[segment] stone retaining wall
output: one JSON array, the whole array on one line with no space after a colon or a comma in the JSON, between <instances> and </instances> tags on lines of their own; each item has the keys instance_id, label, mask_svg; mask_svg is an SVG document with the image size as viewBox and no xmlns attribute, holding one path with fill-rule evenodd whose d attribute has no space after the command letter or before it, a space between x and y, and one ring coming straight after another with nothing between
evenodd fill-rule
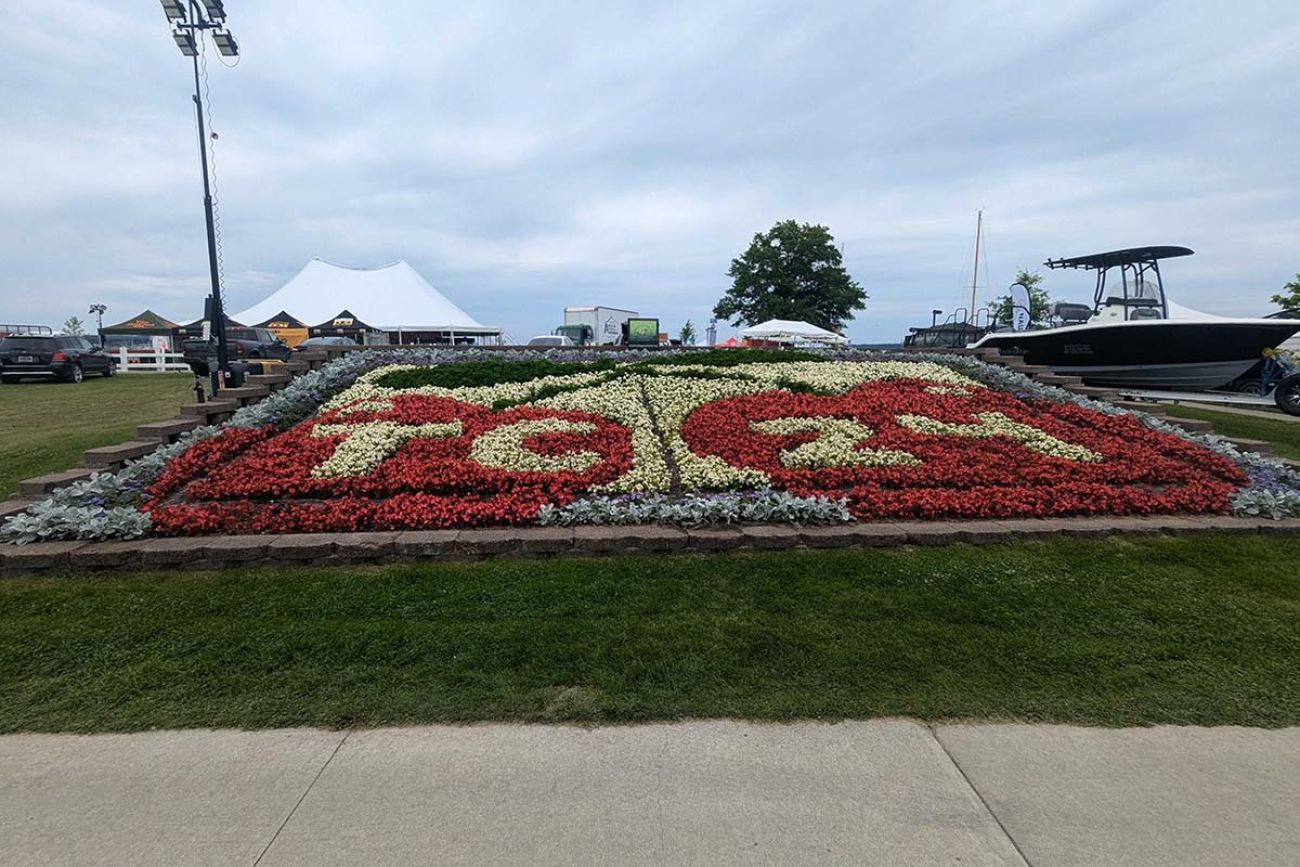
<instances>
[{"instance_id":1,"label":"stone retaining wall","mask_svg":"<svg viewBox=\"0 0 1300 867\"><path fill-rule=\"evenodd\" d=\"M217 569L234 566L316 566L404 561L462 561L501 558L544 558L558 555L607 556L634 553L695 553L794 549L859 548L1001 543L1011 541L1146 535L1183 535L1205 533L1300 535L1300 519L1275 520L1216 516L1159 516L1009 520L865 522L833 526L737 525L684 528L659 525L489 528L454 530L156 538L119 542L54 542L0 547L0 576L16 576L43 573L185 569Z\"/></svg>"}]
</instances>

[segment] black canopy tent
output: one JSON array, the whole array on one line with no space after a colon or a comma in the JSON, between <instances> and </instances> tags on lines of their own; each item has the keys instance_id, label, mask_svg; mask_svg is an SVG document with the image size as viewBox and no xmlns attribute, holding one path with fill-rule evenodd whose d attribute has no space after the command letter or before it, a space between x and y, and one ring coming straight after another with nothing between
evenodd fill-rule
<instances>
[{"instance_id":1,"label":"black canopy tent","mask_svg":"<svg viewBox=\"0 0 1300 867\"><path fill-rule=\"evenodd\" d=\"M203 324L205 320L200 319L177 327L177 333L181 339L190 339L203 337ZM224 321L227 328L236 327L247 327L242 323L237 321L228 316L224 316Z\"/></svg>"},{"instance_id":2,"label":"black canopy tent","mask_svg":"<svg viewBox=\"0 0 1300 867\"><path fill-rule=\"evenodd\" d=\"M296 346L309 336L309 329L307 324L283 310L263 321L255 323L250 327L269 329L278 339L284 340L286 344L292 347Z\"/></svg>"},{"instance_id":3,"label":"black canopy tent","mask_svg":"<svg viewBox=\"0 0 1300 867\"><path fill-rule=\"evenodd\" d=\"M122 322L99 329L99 334L104 346L109 349L122 348L141 350L153 350L156 338L166 339L164 348L171 349L178 341L177 333L179 325L155 313L147 308L136 316Z\"/></svg>"}]
</instances>

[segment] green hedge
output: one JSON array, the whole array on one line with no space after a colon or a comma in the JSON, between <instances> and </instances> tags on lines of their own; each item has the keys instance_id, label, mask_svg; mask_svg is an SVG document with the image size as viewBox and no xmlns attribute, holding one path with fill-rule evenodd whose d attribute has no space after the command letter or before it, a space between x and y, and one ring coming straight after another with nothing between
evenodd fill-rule
<instances>
[{"instance_id":1,"label":"green hedge","mask_svg":"<svg viewBox=\"0 0 1300 867\"><path fill-rule=\"evenodd\" d=\"M484 361L450 364L443 364L389 372L376 380L379 385L391 388L411 388L429 386L452 388L468 386L485 386L515 382L526 382L545 376L614 370L615 362L611 360L583 363L563 363L546 360L528 361Z\"/></svg>"}]
</instances>

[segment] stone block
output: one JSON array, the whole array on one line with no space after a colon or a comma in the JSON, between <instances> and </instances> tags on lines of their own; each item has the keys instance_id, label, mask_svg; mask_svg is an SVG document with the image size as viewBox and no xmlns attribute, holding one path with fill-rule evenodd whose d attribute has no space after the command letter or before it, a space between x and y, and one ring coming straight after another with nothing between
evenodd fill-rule
<instances>
[{"instance_id":1,"label":"stone block","mask_svg":"<svg viewBox=\"0 0 1300 867\"><path fill-rule=\"evenodd\" d=\"M532 527L519 529L519 538L522 552L529 554L551 554L568 552L572 550L574 542L574 536L573 529L569 527Z\"/></svg>"},{"instance_id":2,"label":"stone block","mask_svg":"<svg viewBox=\"0 0 1300 867\"><path fill-rule=\"evenodd\" d=\"M39 497L61 487L65 487L76 482L90 479L97 471L87 468L77 468L22 480L18 484L18 494L24 497Z\"/></svg>"},{"instance_id":3,"label":"stone block","mask_svg":"<svg viewBox=\"0 0 1300 867\"><path fill-rule=\"evenodd\" d=\"M456 547L461 553L474 557L518 554L522 553L521 531L529 528L494 527L496 528L474 528L462 529L456 541Z\"/></svg>"},{"instance_id":4,"label":"stone block","mask_svg":"<svg viewBox=\"0 0 1300 867\"><path fill-rule=\"evenodd\" d=\"M142 565L145 542L140 540L114 541L88 543L70 552L69 561L71 567L77 569L94 569L128 567L137 567Z\"/></svg>"},{"instance_id":5,"label":"stone block","mask_svg":"<svg viewBox=\"0 0 1300 867\"><path fill-rule=\"evenodd\" d=\"M275 535L229 535L194 538L196 557L223 562L245 562L255 560L266 559L269 555L268 549L272 543L281 537Z\"/></svg>"},{"instance_id":6,"label":"stone block","mask_svg":"<svg viewBox=\"0 0 1300 867\"><path fill-rule=\"evenodd\" d=\"M27 499L16 498L0 502L0 523L7 517L14 515L22 514L33 501Z\"/></svg>"},{"instance_id":7,"label":"stone block","mask_svg":"<svg viewBox=\"0 0 1300 867\"><path fill-rule=\"evenodd\" d=\"M958 540L970 544L991 544L1007 542L1013 540L1015 536L1014 528L1008 522L1000 520L972 520L955 523Z\"/></svg>"},{"instance_id":8,"label":"stone block","mask_svg":"<svg viewBox=\"0 0 1300 867\"><path fill-rule=\"evenodd\" d=\"M1144 401L1118 400L1114 400L1110 402L1115 406L1136 412L1140 412L1155 416L1161 417L1165 416L1165 409L1158 404Z\"/></svg>"},{"instance_id":9,"label":"stone block","mask_svg":"<svg viewBox=\"0 0 1300 867\"><path fill-rule=\"evenodd\" d=\"M940 546L954 544L960 541L957 522L937 521L917 521L913 522L900 523L899 526L904 527L908 543L925 546Z\"/></svg>"},{"instance_id":10,"label":"stone block","mask_svg":"<svg viewBox=\"0 0 1300 867\"><path fill-rule=\"evenodd\" d=\"M334 553L338 534L324 533L304 533L302 534L287 534L280 536L267 546L267 552L272 559L279 560L300 561L304 560L311 561L327 558Z\"/></svg>"},{"instance_id":11,"label":"stone block","mask_svg":"<svg viewBox=\"0 0 1300 867\"><path fill-rule=\"evenodd\" d=\"M142 565L147 567L164 566L169 567L183 565L189 567L200 560L202 554L196 546L196 539L187 537L148 538L142 542L141 559Z\"/></svg>"},{"instance_id":12,"label":"stone block","mask_svg":"<svg viewBox=\"0 0 1300 867\"><path fill-rule=\"evenodd\" d=\"M7 570L52 569L64 568L70 566L70 554L89 543L82 541L55 541L33 543L24 545L0 544L0 568Z\"/></svg>"},{"instance_id":13,"label":"stone block","mask_svg":"<svg viewBox=\"0 0 1300 867\"><path fill-rule=\"evenodd\" d=\"M1271 455L1273 448L1272 443L1262 440L1242 438L1229 438L1228 442L1232 444L1238 451L1245 452L1251 452L1265 456Z\"/></svg>"},{"instance_id":14,"label":"stone block","mask_svg":"<svg viewBox=\"0 0 1300 867\"><path fill-rule=\"evenodd\" d=\"M1164 419L1169 424L1179 427L1188 432L1211 433L1214 431L1212 422L1196 419L1182 418L1170 416Z\"/></svg>"},{"instance_id":15,"label":"stone block","mask_svg":"<svg viewBox=\"0 0 1300 867\"><path fill-rule=\"evenodd\" d=\"M218 393L218 400L236 400L242 407L257 402L270 393L269 385L253 384L239 387L221 389Z\"/></svg>"},{"instance_id":16,"label":"stone block","mask_svg":"<svg viewBox=\"0 0 1300 867\"><path fill-rule=\"evenodd\" d=\"M574 550L580 553L600 553L623 552L628 550L626 528L614 526L579 526L574 528Z\"/></svg>"},{"instance_id":17,"label":"stone block","mask_svg":"<svg viewBox=\"0 0 1300 867\"><path fill-rule=\"evenodd\" d=\"M239 407L238 401L232 400L210 400L203 403L194 403L182 405L181 411L184 415L208 420L209 422L214 418L234 413Z\"/></svg>"},{"instance_id":18,"label":"stone block","mask_svg":"<svg viewBox=\"0 0 1300 867\"><path fill-rule=\"evenodd\" d=\"M397 540L398 532L381 532L351 532L334 534L334 554L341 560L378 560L395 556L398 552Z\"/></svg>"},{"instance_id":19,"label":"stone block","mask_svg":"<svg viewBox=\"0 0 1300 867\"><path fill-rule=\"evenodd\" d=\"M746 538L748 547L765 550L794 548L801 544L800 532L798 528L788 525L755 524L741 526L741 532Z\"/></svg>"},{"instance_id":20,"label":"stone block","mask_svg":"<svg viewBox=\"0 0 1300 867\"><path fill-rule=\"evenodd\" d=\"M1255 519L1258 532L1267 535L1289 535L1300 533L1300 519L1291 518L1278 520L1272 519Z\"/></svg>"},{"instance_id":21,"label":"stone block","mask_svg":"<svg viewBox=\"0 0 1300 867\"><path fill-rule=\"evenodd\" d=\"M158 442L151 440L145 441L134 441L86 450L83 454L82 463L85 467L102 471L121 467L128 461L148 455L158 448Z\"/></svg>"},{"instance_id":22,"label":"stone block","mask_svg":"<svg viewBox=\"0 0 1300 867\"><path fill-rule=\"evenodd\" d=\"M136 428L135 435L138 440L152 440L158 443L170 443L182 434L196 428L201 424L197 417L185 417L140 425Z\"/></svg>"},{"instance_id":23,"label":"stone block","mask_svg":"<svg viewBox=\"0 0 1300 867\"><path fill-rule=\"evenodd\" d=\"M906 527L897 522L887 521L871 521L848 525L855 528L855 544L864 547L894 547L909 544L908 532Z\"/></svg>"},{"instance_id":24,"label":"stone block","mask_svg":"<svg viewBox=\"0 0 1300 867\"><path fill-rule=\"evenodd\" d=\"M686 550L689 546L689 536L687 531L679 527L663 525L637 525L620 528L624 542L630 550L641 552L669 552Z\"/></svg>"},{"instance_id":25,"label":"stone block","mask_svg":"<svg viewBox=\"0 0 1300 867\"><path fill-rule=\"evenodd\" d=\"M1160 535L1165 531L1164 516L1116 516L1104 519L1113 527L1115 532L1127 535Z\"/></svg>"},{"instance_id":26,"label":"stone block","mask_svg":"<svg viewBox=\"0 0 1300 867\"><path fill-rule=\"evenodd\" d=\"M457 530L421 530L397 532L396 547L398 556L417 558L450 558L458 555L456 543L461 531Z\"/></svg>"},{"instance_id":27,"label":"stone block","mask_svg":"<svg viewBox=\"0 0 1300 867\"><path fill-rule=\"evenodd\" d=\"M679 528L659 525L639 525L635 526L580 526L573 528L573 549L580 553L622 553L685 550L691 548L687 531Z\"/></svg>"},{"instance_id":28,"label":"stone block","mask_svg":"<svg viewBox=\"0 0 1300 867\"><path fill-rule=\"evenodd\" d=\"M859 544L859 534L858 529L852 525L831 525L827 526L813 526L801 527L798 532L799 540L809 548L826 548L849 547Z\"/></svg>"},{"instance_id":29,"label":"stone block","mask_svg":"<svg viewBox=\"0 0 1300 867\"><path fill-rule=\"evenodd\" d=\"M687 545L691 550L700 551L712 551L733 550L748 546L749 541L739 526L721 526L713 527L687 528Z\"/></svg>"},{"instance_id":30,"label":"stone block","mask_svg":"<svg viewBox=\"0 0 1300 867\"><path fill-rule=\"evenodd\" d=\"M1116 400L1119 396L1119 392L1113 389L1087 386L1075 386L1069 388L1070 391L1081 396L1090 398L1094 400L1110 402Z\"/></svg>"}]
</instances>

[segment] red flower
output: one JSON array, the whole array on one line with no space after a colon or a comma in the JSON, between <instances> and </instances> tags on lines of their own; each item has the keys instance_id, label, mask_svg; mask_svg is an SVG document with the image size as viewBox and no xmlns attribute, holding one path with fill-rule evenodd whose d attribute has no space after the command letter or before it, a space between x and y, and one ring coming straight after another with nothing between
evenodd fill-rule
<instances>
[{"instance_id":1,"label":"red flower","mask_svg":"<svg viewBox=\"0 0 1300 867\"><path fill-rule=\"evenodd\" d=\"M1232 462L1183 438L1154 431L1131 416L1109 416L1068 403L1023 402L1009 394L982 388L969 388L966 394L929 392L933 384L914 380L893 380L862 385L839 397L771 392L729 399L699 407L682 426L682 437L697 455L716 455L736 467L754 467L769 474L775 486L805 496L845 497L857 517L973 517L1223 511L1235 489L1247 480ZM919 461L918 465L802 467L788 465L782 454L819 438L816 432L776 435L756 430L754 423L775 419L811 417L849 419L873 431L857 448L905 453ZM977 425L977 413L996 413L1101 456L1097 463L1050 456L1002 436L984 438L921 433L899 422L899 416L919 415L953 425Z\"/></svg>"},{"instance_id":2,"label":"red flower","mask_svg":"<svg viewBox=\"0 0 1300 867\"><path fill-rule=\"evenodd\" d=\"M569 503L577 493L619 477L632 466L630 431L604 418L585 413L522 407L500 412L442 397L407 395L394 398L392 410L355 412L333 411L277 435L273 429L231 429L200 443L179 456L147 491L154 530L167 535L201 532L295 532L444 527L519 523L533 520L544 503ZM329 458L345 435L313 436L317 425L355 424L384 420L404 425L459 422L463 431L455 437L409 439L367 475L319 477L312 470ZM501 426L536 419L558 419L593 426L590 432L541 433L524 439L523 446L539 455L560 455L577 451L596 453L600 460L584 472L524 472L486 467L468 458L476 437Z\"/></svg>"}]
</instances>

